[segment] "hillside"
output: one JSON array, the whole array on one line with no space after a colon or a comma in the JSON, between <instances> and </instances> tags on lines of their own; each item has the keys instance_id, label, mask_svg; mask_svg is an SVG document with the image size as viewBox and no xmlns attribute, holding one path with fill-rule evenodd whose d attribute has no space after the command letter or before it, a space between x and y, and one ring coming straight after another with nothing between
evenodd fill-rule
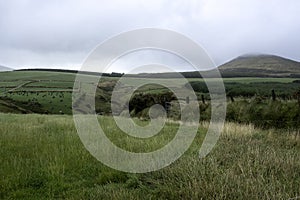
<instances>
[{"instance_id":1,"label":"hillside","mask_svg":"<svg viewBox=\"0 0 300 200\"><path fill-rule=\"evenodd\" d=\"M0 65L0 72L3 71L12 71L13 69L6 67Z\"/></svg>"},{"instance_id":2,"label":"hillside","mask_svg":"<svg viewBox=\"0 0 300 200\"><path fill-rule=\"evenodd\" d=\"M266 55L264 54L252 55L249 54L240 56L218 67L223 78L242 77L262 77L285 78L300 78L300 62L274 55ZM185 72L180 72L180 74L171 72L159 73L150 73L130 74L126 74L127 77L144 78L179 78L183 76L187 78L202 78L198 71L187 71ZM52 72L59 72L75 74L79 71L75 70L49 69L25 69L17 71L24 71L33 72L37 71ZM117 73L114 72L110 74L105 73L101 76L112 77L120 77L125 74ZM81 71L80 74L95 75L100 75L100 73L91 72L87 72ZM10 69L5 67L0 66L0 72L2 68L3 69L8 70Z\"/></svg>"},{"instance_id":3,"label":"hillside","mask_svg":"<svg viewBox=\"0 0 300 200\"><path fill-rule=\"evenodd\" d=\"M242 77L262 77L285 78L300 78L300 63L296 61L273 55L269 55L259 54L257 55L246 55L240 56L218 67L223 78ZM151 78L180 78L181 76L177 73L168 72L166 73L152 73L130 74L126 75L130 77ZM191 71L189 72L180 72L184 77L189 78L202 78L198 71Z\"/></svg>"},{"instance_id":4,"label":"hillside","mask_svg":"<svg viewBox=\"0 0 300 200\"><path fill-rule=\"evenodd\" d=\"M245 55L236 58L218 67L223 77L300 77L300 63L292 60L277 56L273 55Z\"/></svg>"}]
</instances>

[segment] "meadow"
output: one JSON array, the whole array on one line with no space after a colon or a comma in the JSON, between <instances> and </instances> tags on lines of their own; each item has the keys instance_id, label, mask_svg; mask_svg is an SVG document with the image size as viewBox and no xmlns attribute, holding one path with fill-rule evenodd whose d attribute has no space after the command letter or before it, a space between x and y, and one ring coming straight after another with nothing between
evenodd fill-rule
<instances>
[{"instance_id":1,"label":"meadow","mask_svg":"<svg viewBox=\"0 0 300 200\"><path fill-rule=\"evenodd\" d=\"M179 126L178 99L173 99L169 89L155 84L148 84L138 89L131 100L130 113L137 124L144 125L148 123L148 107L155 103L165 104L166 98L172 105L168 115L169 121L159 134L146 140L130 137L119 129L111 116L110 98L118 77L105 77L98 83L88 82L95 76L85 75L87 82L75 82L75 73L37 71L0 72L0 199L300 199L300 139L299 126L300 122L299 79L289 78L225 78L224 82L228 99L226 123L221 136L213 150L207 157L200 159L198 153L205 136L210 116L210 98L205 84L202 79L189 78L188 80L197 94L201 114L200 126L193 144L183 156L169 166L158 171L141 174L124 173L110 168L95 159L84 147L76 131L72 115L72 90L83 91L84 100L92 95L89 89L92 83L97 86L95 100L99 123L104 124L103 128L109 139L120 148L135 152L149 152L164 147L174 136ZM185 89L185 85L175 79L166 79L174 87ZM127 84L143 82L143 78L127 78ZM276 100L272 99L272 89L276 94Z\"/></svg>"},{"instance_id":2,"label":"meadow","mask_svg":"<svg viewBox=\"0 0 300 200\"><path fill-rule=\"evenodd\" d=\"M198 156L198 152L204 137L208 123L201 124L194 142L186 153L178 160L167 167L159 171L142 174L123 173L112 169L102 164L90 155L81 142L76 132L72 116L64 115L44 115L30 114L26 115L10 114L0 114L0 164L0 199L7 199L155 199L294 199L299 198L300 192L300 137L299 132L272 129L266 130L257 129L252 125L241 125L233 123L226 123L222 134L217 144L209 155L201 160ZM174 122L169 122L159 135L147 142L132 138L126 139L118 136L123 134L116 126L111 117L99 116L99 122L105 124L106 133L115 144L125 149L134 149L141 152L161 147L171 139L177 126Z\"/></svg>"},{"instance_id":3,"label":"meadow","mask_svg":"<svg viewBox=\"0 0 300 200\"><path fill-rule=\"evenodd\" d=\"M87 82L75 82L76 73L40 71L26 71L0 72L0 98L1 112L6 112L25 113L56 114L72 114L72 93L73 89L85 92L89 95L88 90L92 84L98 84L96 95L96 113L110 114L110 100L112 91L119 77L103 77L99 83L88 82L90 78L92 81L96 76L88 75L81 75L86 77ZM300 84L298 79L290 78L223 78L227 96L236 99L245 98L247 99L257 97L264 99L270 99L271 95L271 90L275 90L276 95L282 100L297 100L297 91L299 99ZM202 79L191 78L187 79L195 91L199 101L210 99L206 85ZM170 90L156 84L150 84L138 89L136 93L165 95ZM154 82L167 81L173 88L184 88L185 84L174 77L169 79L146 79ZM127 77L126 82L130 85L136 83L143 82L144 78L135 78ZM213 81L216 79L212 78L207 81Z\"/></svg>"}]
</instances>

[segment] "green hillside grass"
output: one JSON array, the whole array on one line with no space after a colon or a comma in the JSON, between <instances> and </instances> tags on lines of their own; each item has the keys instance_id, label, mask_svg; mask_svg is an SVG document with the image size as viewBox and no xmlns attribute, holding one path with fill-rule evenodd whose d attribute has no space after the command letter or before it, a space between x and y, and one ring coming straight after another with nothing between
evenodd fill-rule
<instances>
[{"instance_id":1,"label":"green hillside grass","mask_svg":"<svg viewBox=\"0 0 300 200\"><path fill-rule=\"evenodd\" d=\"M84 83L74 82L76 74L72 73L45 71L15 71L13 72L4 72L0 73L0 112L11 113L29 113L52 114L72 114L72 93L73 89L80 90L86 93L86 98L94 98L89 90L92 83ZM231 115L230 119L239 122L250 122L257 124L254 120L263 116L261 111L254 112L260 116L238 114L239 110L246 108L252 108L256 104L256 100L260 100L260 107L263 113L273 113L270 109L269 102L271 98L271 90L275 90L280 108L277 117L279 121L289 122L288 124L297 124L298 117L294 112L298 110L297 98L299 99L300 84L299 79L289 78L223 78L227 96L232 97L237 101L245 101L242 103L235 102L235 112L227 111ZM96 113L103 115L111 115L111 95L114 87L118 79L117 77L103 77L98 85L95 98L96 104ZM206 86L203 79L191 78L187 79L194 89L199 100L202 104L202 94L207 105L200 105L200 109L204 120L208 120L210 115L209 101L210 97ZM138 89L135 94L145 96L145 98L158 98L167 94L170 90L162 86L155 84L148 84ZM185 82L181 79L173 79L152 79L152 81L158 83L162 80L169 83L173 88L185 88ZM131 115L147 118L149 108L145 107L145 102L141 110L132 112ZM176 104L171 103L173 107L169 116L177 120L180 116ZM138 78L126 77L128 84L141 83L145 82L143 78ZM278 121L273 121L268 124L277 125ZM249 116L248 118L239 119L239 116ZM211 78L206 81L216 81L216 78ZM289 110L293 111L291 112L280 112ZM82 75L89 77L91 75ZM185 99L180 100L185 102ZM124 88L126 91L126 84Z\"/></svg>"},{"instance_id":2,"label":"green hillside grass","mask_svg":"<svg viewBox=\"0 0 300 200\"><path fill-rule=\"evenodd\" d=\"M70 73L57 72L37 71L14 71L12 72L0 72L1 81L6 81L21 80L25 81L30 80L49 80L70 81L74 81L75 79L76 74Z\"/></svg>"},{"instance_id":3,"label":"green hillside grass","mask_svg":"<svg viewBox=\"0 0 300 200\"><path fill-rule=\"evenodd\" d=\"M196 138L190 149L177 161L168 167L159 171L143 174L122 173L105 166L92 157L83 146L76 132L72 116L67 114L71 114L71 88L74 83L75 73L70 73L39 71L0 72L0 199L157 199L288 199L300 196L300 163L299 159L300 145L299 131L296 126L299 116L298 112L299 108L296 100L285 100L279 99L273 103L270 99L270 90L274 88L278 95L282 92L289 95L298 90L299 83L293 83L297 78L226 78L224 81L227 92L232 91L238 93L234 103L229 103L227 119L244 123L244 125L226 122L222 136L213 150L205 159L198 159L198 152L207 128L207 122L202 122ZM136 152L148 152L162 147L173 138L178 125L173 122L166 125L160 134L153 138L144 140L129 137L118 129L112 118L107 116L99 116L99 121L104 125L104 129L112 141L121 148ZM110 98L113 87L118 78L106 77L98 84L96 96L96 112L106 114L110 112ZM167 90L154 84L139 88L138 93L153 95L163 95ZM209 94L196 90L197 94L201 100L201 94L205 94L206 105L201 104L201 117L209 121ZM246 124L251 123L263 127L265 118L279 124L279 128L290 128L277 130L270 129L262 130ZM81 88L86 94L86 98L90 98L89 83L76 83L74 88ZM241 94L250 90L260 91L258 96L245 99ZM185 87L176 79L168 79L173 87ZM192 83L200 84L202 89L203 79L187 79ZM142 78L127 78L131 83L144 82ZM149 122L144 120L134 119L138 124L144 125ZM63 115L45 115L29 114L33 112L46 114L65 114ZM14 113L27 113L27 115L13 114L1 114L1 112ZM267 128L278 127L268 122ZM146 109L141 113L147 115Z\"/></svg>"},{"instance_id":4,"label":"green hillside grass","mask_svg":"<svg viewBox=\"0 0 300 200\"><path fill-rule=\"evenodd\" d=\"M61 116L0 114L0 178L0 199L137 199L272 199L284 199L295 198L300 195L300 163L299 159L300 147L300 137L293 132L255 129L250 125L239 125L231 123L226 124L221 137L213 151L204 159L198 159L198 151L205 135L207 124L202 124L195 140L191 147L178 161L159 171L143 174L134 174L119 172L105 166L92 157L84 147L76 133L72 116ZM111 117L100 117L99 120L105 124L105 128L111 140L122 148L145 151L145 147L158 148L167 143L174 133L174 124L169 123L159 138L148 141L148 145L130 139L125 143L121 133Z\"/></svg>"}]
</instances>

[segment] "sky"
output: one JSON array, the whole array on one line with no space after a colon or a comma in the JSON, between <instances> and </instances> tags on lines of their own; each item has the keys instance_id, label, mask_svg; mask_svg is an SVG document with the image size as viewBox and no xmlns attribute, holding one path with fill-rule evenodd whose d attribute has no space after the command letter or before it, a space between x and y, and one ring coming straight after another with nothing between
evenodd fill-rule
<instances>
[{"instance_id":1,"label":"sky","mask_svg":"<svg viewBox=\"0 0 300 200\"><path fill-rule=\"evenodd\" d=\"M185 35L195 41L203 47L217 65L222 64L240 55L254 53L273 54L300 61L300 0L185 0L125 0L42 0L0 0L0 65L17 69L24 68L46 68L79 69L91 51L98 45L107 39L119 33L135 29L152 27L173 30ZM116 62L114 70L125 72L124 66L136 60L140 63L151 61L156 63L169 62L177 66L180 71L186 69L186 63L172 55L168 55L159 52L141 51L129 56L125 59Z\"/></svg>"}]
</instances>

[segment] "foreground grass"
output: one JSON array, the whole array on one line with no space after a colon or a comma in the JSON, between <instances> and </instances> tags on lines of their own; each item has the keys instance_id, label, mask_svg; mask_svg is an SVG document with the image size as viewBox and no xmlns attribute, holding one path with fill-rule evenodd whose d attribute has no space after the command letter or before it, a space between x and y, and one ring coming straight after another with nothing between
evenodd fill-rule
<instances>
[{"instance_id":1,"label":"foreground grass","mask_svg":"<svg viewBox=\"0 0 300 200\"><path fill-rule=\"evenodd\" d=\"M190 149L177 161L168 167L156 172L141 174L131 174L119 172L106 167L91 156L83 146L75 131L72 116L22 115L0 114L0 199L51 199L55 198L78 199L211 199L286 199L300 197L300 138L293 133L269 130L263 131L255 129L249 125L239 125L231 123L226 124L224 132L213 151L204 159L198 159L198 153L207 125L203 124L200 129L198 135ZM111 118L104 117L99 120L104 122L109 135L113 142L123 148L138 151L159 148L173 137L171 132L176 131L176 126L170 123L156 139L149 140L148 146L138 140L126 141L116 127Z\"/></svg>"}]
</instances>

